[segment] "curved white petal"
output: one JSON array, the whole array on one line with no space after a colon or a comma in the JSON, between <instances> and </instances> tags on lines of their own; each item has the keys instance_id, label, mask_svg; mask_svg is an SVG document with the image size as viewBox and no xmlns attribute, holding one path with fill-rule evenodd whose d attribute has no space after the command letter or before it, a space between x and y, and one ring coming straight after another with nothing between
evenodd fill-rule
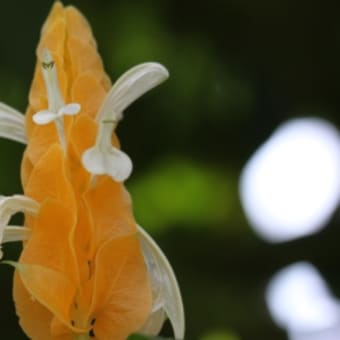
<instances>
[{"instance_id":1,"label":"curved white petal","mask_svg":"<svg viewBox=\"0 0 340 340\"><path fill-rule=\"evenodd\" d=\"M31 231L29 228L16 226L7 226L3 228L0 225L0 260L1 260L3 256L2 245L3 243L21 241L26 240L30 237Z\"/></svg>"},{"instance_id":2,"label":"curved white petal","mask_svg":"<svg viewBox=\"0 0 340 340\"><path fill-rule=\"evenodd\" d=\"M176 339L184 340L185 325L184 309L179 287L174 273L166 257L156 243L144 229L138 226L139 234L144 256L151 278L151 283L159 281L160 292L163 302L163 308L169 318L173 328ZM147 322L155 322L154 327L159 325L160 321L159 314L156 313L153 317L156 319Z\"/></svg>"},{"instance_id":3,"label":"curved white petal","mask_svg":"<svg viewBox=\"0 0 340 340\"><path fill-rule=\"evenodd\" d=\"M15 121L19 123L24 124L25 116L20 112L13 108L9 106L4 103L0 102L0 114L1 120L5 120L8 119L11 121Z\"/></svg>"},{"instance_id":4,"label":"curved white petal","mask_svg":"<svg viewBox=\"0 0 340 340\"><path fill-rule=\"evenodd\" d=\"M64 106L59 110L59 114L61 115L65 114L66 115L73 115L77 114L80 110L81 109L81 105L77 103L71 103Z\"/></svg>"},{"instance_id":5,"label":"curved white petal","mask_svg":"<svg viewBox=\"0 0 340 340\"><path fill-rule=\"evenodd\" d=\"M26 134L25 132L20 126L12 124L5 124L1 122L0 123L0 137L1 137L18 142L23 144L27 144Z\"/></svg>"},{"instance_id":6,"label":"curved white petal","mask_svg":"<svg viewBox=\"0 0 340 340\"><path fill-rule=\"evenodd\" d=\"M140 64L130 69L119 78L107 95L97 115L97 121L101 120L104 116L112 119L116 118L120 119L121 114L129 105L148 91L161 83L169 77L169 74L166 68L161 64L153 62Z\"/></svg>"},{"instance_id":7,"label":"curved white petal","mask_svg":"<svg viewBox=\"0 0 340 340\"><path fill-rule=\"evenodd\" d=\"M9 227L8 224L12 215L18 212L22 212L30 214L37 214L39 209L39 204L32 199L22 195L16 195L8 197L1 196L0 199L0 260L2 257L1 244L13 240L18 236L20 241L22 236L23 237L26 235L20 235L20 233L26 234L25 230L22 227L20 231L14 227Z\"/></svg>"},{"instance_id":8,"label":"curved white petal","mask_svg":"<svg viewBox=\"0 0 340 340\"><path fill-rule=\"evenodd\" d=\"M166 314L163 308L159 308L159 309L151 313L143 326L139 331L138 333L145 335L151 336L155 336L159 334L166 319Z\"/></svg>"},{"instance_id":9,"label":"curved white petal","mask_svg":"<svg viewBox=\"0 0 340 340\"><path fill-rule=\"evenodd\" d=\"M132 169L132 163L130 158L123 152L117 148L113 147L109 150L102 151L96 146L85 151L82 157L82 162L85 168L91 173L97 175L103 175L105 174L110 176L117 181L121 182L125 180L130 176Z\"/></svg>"},{"instance_id":10,"label":"curved white petal","mask_svg":"<svg viewBox=\"0 0 340 340\"><path fill-rule=\"evenodd\" d=\"M40 111L34 114L32 118L35 123L39 125L44 125L48 124L52 122L58 118L58 116L56 113L46 110L42 110L44 111Z\"/></svg>"},{"instance_id":11,"label":"curved white petal","mask_svg":"<svg viewBox=\"0 0 340 340\"><path fill-rule=\"evenodd\" d=\"M31 235L31 229L26 227L18 226L8 226L4 228L3 234L2 243L12 242L28 240Z\"/></svg>"},{"instance_id":12,"label":"curved white petal","mask_svg":"<svg viewBox=\"0 0 340 340\"><path fill-rule=\"evenodd\" d=\"M24 117L21 113L3 103L0 103L0 137L2 137L19 142L23 144L27 144L26 134L25 130Z\"/></svg>"},{"instance_id":13,"label":"curved white petal","mask_svg":"<svg viewBox=\"0 0 340 340\"><path fill-rule=\"evenodd\" d=\"M30 214L37 214L39 209L39 204L34 200L26 196L22 195L15 195L11 196L0 196L0 226L7 225L12 215L18 212L22 212Z\"/></svg>"}]
</instances>

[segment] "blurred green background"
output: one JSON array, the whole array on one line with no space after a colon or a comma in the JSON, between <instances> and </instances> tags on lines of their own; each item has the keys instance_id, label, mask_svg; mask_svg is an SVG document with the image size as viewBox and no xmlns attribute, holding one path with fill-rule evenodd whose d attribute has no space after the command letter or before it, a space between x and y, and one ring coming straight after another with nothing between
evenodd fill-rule
<instances>
[{"instance_id":1,"label":"blurred green background","mask_svg":"<svg viewBox=\"0 0 340 340\"><path fill-rule=\"evenodd\" d=\"M264 300L264 289L273 273L285 265L300 260L308 260L314 263L326 278L334 292L340 294L339 263L339 217L336 213L326 229L317 235L280 245L267 244L253 233L245 220L238 197L238 179L242 168L248 158L282 121L296 116L313 115L324 117L340 127L340 23L336 2L327 1L259 0L162 1L74 0L74 4L85 14L92 26L108 74L114 79L130 67L143 61L159 61L169 69L171 77L166 83L149 93L129 108L118 131L124 149L134 161L134 173L126 184L133 197L136 220L154 236L172 263L182 290L187 318L187 339L220 340L286 339L285 334L274 325L267 311ZM1 3L0 38L0 100L24 111L35 62L35 48L39 38L39 30L53 2L45 0L25 1L12 0ZM21 192L19 169L23 147L13 142L0 140L0 193L6 195ZM25 339L18 326L11 296L12 269L0 266L0 317L1 339ZM6 258L19 256L19 245L5 245ZM166 325L162 336L171 336L170 327Z\"/></svg>"}]
</instances>

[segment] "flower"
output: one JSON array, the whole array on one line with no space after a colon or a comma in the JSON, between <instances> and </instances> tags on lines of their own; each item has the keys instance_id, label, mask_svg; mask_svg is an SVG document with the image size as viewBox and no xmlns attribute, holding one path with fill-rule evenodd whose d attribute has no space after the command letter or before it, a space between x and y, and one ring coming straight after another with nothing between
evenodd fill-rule
<instances>
[{"instance_id":1,"label":"flower","mask_svg":"<svg viewBox=\"0 0 340 340\"><path fill-rule=\"evenodd\" d=\"M136 332L153 335L158 334L167 316L171 320L176 339L184 339L184 312L180 293L174 273L164 254L148 234L135 221L132 213L130 197L123 184L132 171L132 163L128 155L120 150L115 130L127 106L168 77L168 71L159 63L147 63L136 66L127 72L111 88L111 83L103 68L90 27L78 10L71 6L64 7L60 2L55 2L42 30L37 52L38 60L29 96L29 105L25 116L4 104L0 104L0 136L22 143L27 144L21 164L21 177L24 194L0 198L0 245L6 242L23 241L23 249L18 262L3 261L15 267L14 286L14 300L20 324L26 334L33 339L126 339L129 334ZM8 225L11 216L19 211L25 213L25 227Z\"/></svg>"}]
</instances>

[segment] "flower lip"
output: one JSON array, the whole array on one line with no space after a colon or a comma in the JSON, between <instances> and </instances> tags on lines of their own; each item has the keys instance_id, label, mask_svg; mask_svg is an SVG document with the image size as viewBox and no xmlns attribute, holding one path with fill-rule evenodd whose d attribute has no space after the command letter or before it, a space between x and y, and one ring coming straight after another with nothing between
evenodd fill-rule
<instances>
[{"instance_id":1,"label":"flower lip","mask_svg":"<svg viewBox=\"0 0 340 340\"><path fill-rule=\"evenodd\" d=\"M62 118L65 115L74 115L78 113L81 109L81 108L80 104L76 103L71 103L63 106L59 109L57 113L47 110L43 110L38 112L33 115L33 120L36 124L41 125L49 124L50 123L58 119L58 118Z\"/></svg>"},{"instance_id":2,"label":"flower lip","mask_svg":"<svg viewBox=\"0 0 340 340\"><path fill-rule=\"evenodd\" d=\"M93 174L97 175L101 175L108 174L118 182L122 182L126 180L130 175L132 171L132 162L128 155L116 148L112 146L107 146L111 150L104 149L106 150L101 150L98 146L94 146L96 147L91 148L84 152L82 159L83 164L87 170Z\"/></svg>"}]
</instances>

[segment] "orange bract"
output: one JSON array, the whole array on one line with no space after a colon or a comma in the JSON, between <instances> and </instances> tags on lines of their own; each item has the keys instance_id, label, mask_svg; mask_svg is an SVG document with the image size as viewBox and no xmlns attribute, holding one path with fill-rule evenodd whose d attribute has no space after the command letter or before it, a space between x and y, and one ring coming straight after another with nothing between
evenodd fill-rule
<instances>
[{"instance_id":1,"label":"orange bract","mask_svg":"<svg viewBox=\"0 0 340 340\"><path fill-rule=\"evenodd\" d=\"M136 225L132 214L130 198L123 185L106 176L98 176L95 182L91 182L91 175L82 167L81 156L84 151L94 144L98 127L94 118L111 84L104 70L90 27L82 15L74 7L63 7L61 3L56 2L42 29L41 38L37 50L38 60L45 48L52 54L56 66L59 84L65 102L76 102L81 104L80 115L64 118L67 150L61 148L54 124L35 125L32 120L33 114L48 107L47 93L41 70L41 63L38 61L29 97L29 105L26 115L26 125L28 144L22 162L22 180L25 194L41 204L38 216L27 219L25 224L32 229L32 236L25 244L18 264L14 284L14 297L21 326L31 339L72 339L72 334L87 334L99 339L122 339L141 328L150 312L152 299L147 271L136 234ZM118 141L114 134L111 141L118 147Z\"/></svg>"}]
</instances>

